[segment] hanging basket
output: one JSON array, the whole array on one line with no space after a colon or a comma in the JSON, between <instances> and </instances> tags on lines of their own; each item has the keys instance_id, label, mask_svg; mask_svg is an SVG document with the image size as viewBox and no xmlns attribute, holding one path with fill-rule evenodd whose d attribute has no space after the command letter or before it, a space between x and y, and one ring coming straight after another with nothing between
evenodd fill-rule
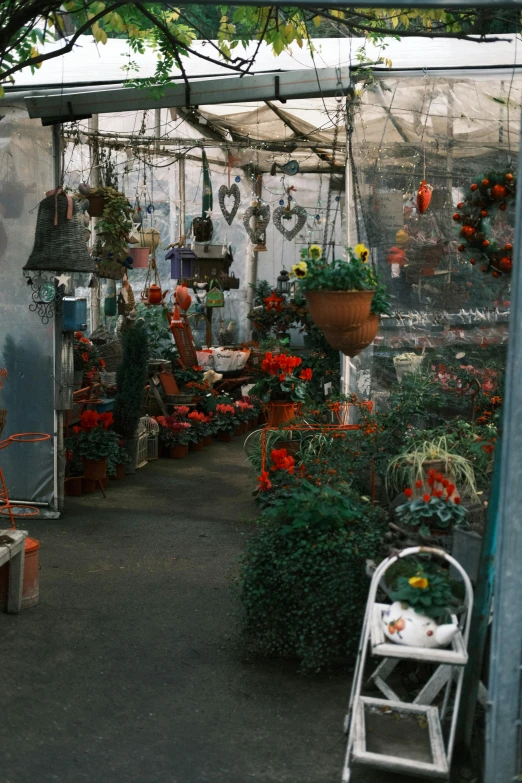
<instances>
[{"instance_id":1,"label":"hanging basket","mask_svg":"<svg viewBox=\"0 0 522 783\"><path fill-rule=\"evenodd\" d=\"M148 268L149 247L134 247L129 249L129 254L133 260L133 269L142 268Z\"/></svg>"},{"instance_id":2,"label":"hanging basket","mask_svg":"<svg viewBox=\"0 0 522 783\"><path fill-rule=\"evenodd\" d=\"M305 293L311 319L323 333L326 339L333 348L345 351L338 346L342 344L351 345L348 333L366 323L370 314L371 303L375 292L371 291L310 291Z\"/></svg>"},{"instance_id":3,"label":"hanging basket","mask_svg":"<svg viewBox=\"0 0 522 783\"><path fill-rule=\"evenodd\" d=\"M47 196L39 203L35 233L34 248L23 270L66 272L96 272L96 266L94 258L89 254L84 235L83 217L77 205L72 198L63 193L59 187L56 191L48 191Z\"/></svg>"},{"instance_id":4,"label":"hanging basket","mask_svg":"<svg viewBox=\"0 0 522 783\"><path fill-rule=\"evenodd\" d=\"M344 332L340 336L339 340L329 341L332 347L351 357L358 355L361 351L372 343L378 331L380 320L380 316L372 313L370 313L365 323L355 329Z\"/></svg>"},{"instance_id":5,"label":"hanging basket","mask_svg":"<svg viewBox=\"0 0 522 783\"><path fill-rule=\"evenodd\" d=\"M87 210L89 215L93 218L97 218L102 217L104 211L106 198L100 195L89 195L85 198L87 198L89 205Z\"/></svg>"},{"instance_id":6,"label":"hanging basket","mask_svg":"<svg viewBox=\"0 0 522 783\"><path fill-rule=\"evenodd\" d=\"M139 248L147 248L150 250L154 250L158 247L160 239L160 233L154 228L147 228L140 231L139 236Z\"/></svg>"}]
</instances>

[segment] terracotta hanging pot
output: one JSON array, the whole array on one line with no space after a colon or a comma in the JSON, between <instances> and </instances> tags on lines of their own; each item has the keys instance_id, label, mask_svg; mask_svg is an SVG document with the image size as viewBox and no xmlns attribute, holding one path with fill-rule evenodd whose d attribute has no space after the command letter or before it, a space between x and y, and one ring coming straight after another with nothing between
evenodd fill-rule
<instances>
[{"instance_id":1,"label":"terracotta hanging pot","mask_svg":"<svg viewBox=\"0 0 522 783\"><path fill-rule=\"evenodd\" d=\"M367 291L313 291L305 292L310 316L313 321L321 330L331 346L340 350L339 345L344 344L351 345L348 333L366 323L370 314L371 303L375 292L371 290Z\"/></svg>"},{"instance_id":2,"label":"terracotta hanging pot","mask_svg":"<svg viewBox=\"0 0 522 783\"><path fill-rule=\"evenodd\" d=\"M353 357L359 354L362 350L370 345L376 337L380 321L380 316L372 313L370 313L365 323L355 329L343 333L339 340L330 343L333 347L348 356Z\"/></svg>"},{"instance_id":3,"label":"terracotta hanging pot","mask_svg":"<svg viewBox=\"0 0 522 783\"><path fill-rule=\"evenodd\" d=\"M301 406L291 401L272 401L266 404L265 408L267 416L267 423L268 427L277 427L285 423L294 419Z\"/></svg>"},{"instance_id":4,"label":"terracotta hanging pot","mask_svg":"<svg viewBox=\"0 0 522 783\"><path fill-rule=\"evenodd\" d=\"M106 477L107 458L98 460L86 459L83 460L84 470L84 477L88 480L96 481Z\"/></svg>"}]
</instances>

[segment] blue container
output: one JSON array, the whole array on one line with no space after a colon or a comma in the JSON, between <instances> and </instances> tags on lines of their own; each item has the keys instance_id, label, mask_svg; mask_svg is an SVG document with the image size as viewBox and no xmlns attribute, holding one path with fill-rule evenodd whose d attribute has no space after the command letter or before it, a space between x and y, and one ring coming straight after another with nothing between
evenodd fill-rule
<instances>
[{"instance_id":1,"label":"blue container","mask_svg":"<svg viewBox=\"0 0 522 783\"><path fill-rule=\"evenodd\" d=\"M84 298L64 297L62 301L62 311L63 315L62 324L63 331L83 331L87 329L87 300Z\"/></svg>"},{"instance_id":2,"label":"blue container","mask_svg":"<svg viewBox=\"0 0 522 783\"><path fill-rule=\"evenodd\" d=\"M102 413L112 411L114 406L115 398L108 398L106 399L101 399L97 401L94 405L95 409L97 413Z\"/></svg>"}]
</instances>

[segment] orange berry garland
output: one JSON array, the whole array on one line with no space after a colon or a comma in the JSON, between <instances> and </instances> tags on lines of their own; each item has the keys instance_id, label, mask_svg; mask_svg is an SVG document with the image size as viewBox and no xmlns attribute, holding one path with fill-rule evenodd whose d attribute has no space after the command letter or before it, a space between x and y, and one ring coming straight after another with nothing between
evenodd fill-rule
<instances>
[{"instance_id":1,"label":"orange berry garland","mask_svg":"<svg viewBox=\"0 0 522 783\"><path fill-rule=\"evenodd\" d=\"M457 205L457 211L452 216L454 221L459 225L459 235L465 241L458 245L459 253L470 253L469 263L474 266L478 260L488 262L480 267L482 272L489 273L497 279L512 272L512 244L508 242L501 246L491 234L491 225L500 212L505 212L509 203L514 202L516 193L516 176L510 171L491 171L486 176L478 177L470 186L470 192Z\"/></svg>"}]
</instances>

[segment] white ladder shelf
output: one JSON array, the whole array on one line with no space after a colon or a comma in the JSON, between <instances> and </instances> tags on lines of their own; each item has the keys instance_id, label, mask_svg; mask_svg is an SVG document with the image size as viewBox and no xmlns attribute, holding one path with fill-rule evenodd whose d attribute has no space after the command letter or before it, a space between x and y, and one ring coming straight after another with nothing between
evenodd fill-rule
<instances>
[{"instance_id":1,"label":"white ladder shelf","mask_svg":"<svg viewBox=\"0 0 522 783\"><path fill-rule=\"evenodd\" d=\"M411 547L381 562L373 575L368 597L348 711L345 722L348 741L343 773L343 783L350 783L352 765L364 765L388 771L445 780L449 777L465 665L468 660L467 648L473 601L473 590L466 572L455 559L442 550L430 547ZM461 577L465 587L465 606L459 622L459 630L448 649L405 646L388 641L383 631L382 614L389 606L376 602L378 588L385 573L398 560L420 554L441 558L453 565ZM412 702L403 702L386 681L398 664L404 659L437 664L437 668ZM365 667L368 655L382 659L369 678L386 698L373 698L362 694ZM443 723L451 711L449 730L445 739ZM444 687L445 691L440 707L432 704Z\"/></svg>"}]
</instances>

